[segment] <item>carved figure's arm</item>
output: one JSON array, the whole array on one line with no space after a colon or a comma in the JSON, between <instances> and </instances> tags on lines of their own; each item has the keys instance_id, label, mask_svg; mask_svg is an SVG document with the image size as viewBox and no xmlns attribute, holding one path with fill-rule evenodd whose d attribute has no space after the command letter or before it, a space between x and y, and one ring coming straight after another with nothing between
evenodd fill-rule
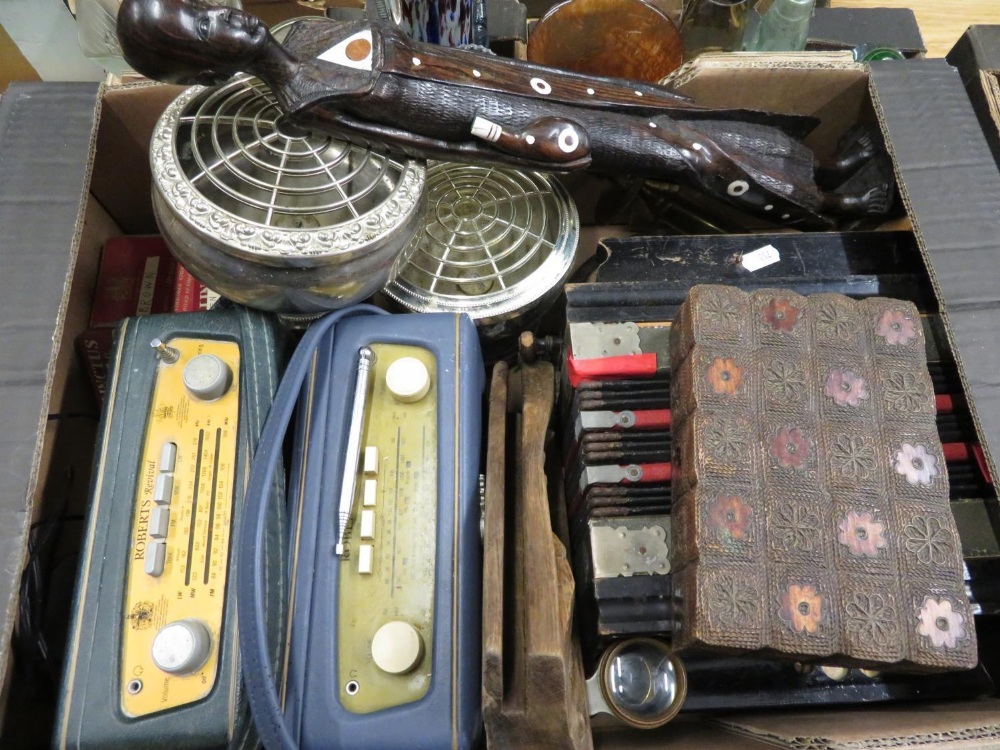
<instances>
[{"instance_id":1,"label":"carved figure's arm","mask_svg":"<svg viewBox=\"0 0 1000 750\"><path fill-rule=\"evenodd\" d=\"M327 106L317 106L295 116L301 121L312 120L324 129L352 142L367 146L372 145L378 151L381 144L386 144L393 150L414 157L456 161L471 160L505 164L516 168L566 172L586 169L590 164L590 150L585 131L574 123L573 127L578 129L580 140L571 152L566 152L560 148L557 134L554 146L564 158L560 160L546 159L543 151L535 154L524 151L498 149L492 143L479 140L453 141L425 136L406 130L357 118L341 110ZM572 138L568 135L563 138L563 145L573 144ZM559 120L567 125L569 121Z\"/></svg>"},{"instance_id":2,"label":"carved figure's arm","mask_svg":"<svg viewBox=\"0 0 1000 750\"><path fill-rule=\"evenodd\" d=\"M576 163L584 158L589 164L591 151L588 133L580 124L566 118L554 117L539 118L518 133L507 131L500 125L477 115L471 127L472 135L494 145L500 151L525 158L536 159L552 164Z\"/></svg>"}]
</instances>

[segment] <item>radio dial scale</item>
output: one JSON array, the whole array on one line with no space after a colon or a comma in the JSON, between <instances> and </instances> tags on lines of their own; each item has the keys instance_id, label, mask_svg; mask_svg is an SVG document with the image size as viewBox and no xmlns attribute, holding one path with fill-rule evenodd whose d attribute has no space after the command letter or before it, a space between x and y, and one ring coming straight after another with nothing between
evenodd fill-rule
<instances>
[{"instance_id":1,"label":"radio dial scale","mask_svg":"<svg viewBox=\"0 0 1000 750\"><path fill-rule=\"evenodd\" d=\"M235 342L200 338L178 338L153 344L158 362L150 414L144 438L136 495L124 612L120 685L122 711L126 716L140 717L198 701L210 693L216 682L228 567L239 408L240 347Z\"/></svg>"},{"instance_id":2,"label":"radio dial scale","mask_svg":"<svg viewBox=\"0 0 1000 750\"><path fill-rule=\"evenodd\" d=\"M422 347L374 343L369 346L375 355L362 442L368 465L359 467L353 516L345 537L346 557L340 567L338 648L340 698L347 711L366 713L419 700L429 688L432 659L433 603L437 525L437 394L434 388L436 363L433 354Z\"/></svg>"}]
</instances>

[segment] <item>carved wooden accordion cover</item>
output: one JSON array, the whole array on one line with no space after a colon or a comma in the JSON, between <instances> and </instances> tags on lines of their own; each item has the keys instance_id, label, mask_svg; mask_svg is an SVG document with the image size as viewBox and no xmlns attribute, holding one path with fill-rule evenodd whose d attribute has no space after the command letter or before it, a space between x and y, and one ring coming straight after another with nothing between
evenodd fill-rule
<instances>
[{"instance_id":1,"label":"carved wooden accordion cover","mask_svg":"<svg viewBox=\"0 0 1000 750\"><path fill-rule=\"evenodd\" d=\"M964 587L961 547L949 504L948 477L935 422L935 397L926 364L924 335L918 312L911 303L888 299L853 300L833 293L804 297L784 290L763 290L748 294L729 286L696 286L680 311L671 333L673 453L673 568L681 612L675 645L758 651L846 665L886 665L922 670L971 668L978 662L974 624Z\"/></svg>"}]
</instances>

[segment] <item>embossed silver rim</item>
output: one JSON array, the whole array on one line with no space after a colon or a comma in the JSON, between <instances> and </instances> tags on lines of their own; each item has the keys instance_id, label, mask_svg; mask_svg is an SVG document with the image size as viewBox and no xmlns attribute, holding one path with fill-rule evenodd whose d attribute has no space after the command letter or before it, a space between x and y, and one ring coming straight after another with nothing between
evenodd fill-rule
<instances>
[{"instance_id":1,"label":"embossed silver rim","mask_svg":"<svg viewBox=\"0 0 1000 750\"><path fill-rule=\"evenodd\" d=\"M283 115L270 91L256 79L244 75L219 88L192 87L181 94L163 113L154 131L150 156L155 188L176 216L229 253L266 262L359 253L393 239L420 209L426 169L421 161L397 159L300 128Z\"/></svg>"},{"instance_id":2,"label":"embossed silver rim","mask_svg":"<svg viewBox=\"0 0 1000 750\"><path fill-rule=\"evenodd\" d=\"M579 236L579 219L576 207L565 188L550 175L511 169L440 162L431 162L427 172L428 213L423 232L415 241L416 249L384 292L410 311L464 311L476 319L491 319L521 312L560 285L571 271Z\"/></svg>"}]
</instances>

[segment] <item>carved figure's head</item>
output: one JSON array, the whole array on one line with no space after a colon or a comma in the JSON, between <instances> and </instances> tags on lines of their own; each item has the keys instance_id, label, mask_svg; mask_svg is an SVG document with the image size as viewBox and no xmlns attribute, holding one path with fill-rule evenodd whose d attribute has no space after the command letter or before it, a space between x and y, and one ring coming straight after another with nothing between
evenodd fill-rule
<instances>
[{"instance_id":1,"label":"carved figure's head","mask_svg":"<svg viewBox=\"0 0 1000 750\"><path fill-rule=\"evenodd\" d=\"M257 17L238 9L210 5L200 0L124 0L119 10L117 21L117 33L125 59L136 70L151 79L174 83L210 85L223 82L237 72L250 70L254 62L262 57L272 39L267 28Z\"/></svg>"}]
</instances>

